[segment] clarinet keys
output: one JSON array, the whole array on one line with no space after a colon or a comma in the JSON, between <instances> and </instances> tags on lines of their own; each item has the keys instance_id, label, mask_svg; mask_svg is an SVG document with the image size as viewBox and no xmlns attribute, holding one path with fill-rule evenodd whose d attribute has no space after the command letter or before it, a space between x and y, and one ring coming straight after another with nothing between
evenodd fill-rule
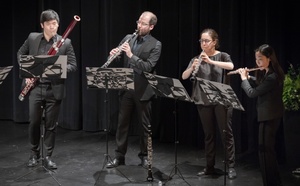
<instances>
[{"instance_id":1,"label":"clarinet keys","mask_svg":"<svg viewBox=\"0 0 300 186\"><path fill-rule=\"evenodd\" d=\"M199 56L198 58L198 62L196 66L195 67L195 68L192 73L192 78L191 76L190 81L192 81L192 82L196 80L196 74L198 73L200 65L201 65L202 60L201 56L202 57L201 53L202 55L203 51L202 51Z\"/></svg>"}]
</instances>

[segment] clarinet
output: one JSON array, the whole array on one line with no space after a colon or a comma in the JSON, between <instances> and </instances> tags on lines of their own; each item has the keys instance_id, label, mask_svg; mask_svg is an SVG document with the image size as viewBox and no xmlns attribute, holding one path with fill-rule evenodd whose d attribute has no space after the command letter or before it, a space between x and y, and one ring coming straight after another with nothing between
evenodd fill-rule
<instances>
[{"instance_id":1,"label":"clarinet","mask_svg":"<svg viewBox=\"0 0 300 186\"><path fill-rule=\"evenodd\" d=\"M121 44L118 46L118 52L117 52L114 54L109 56L107 61L100 67L103 68L107 68L116 57L120 55L122 50L121 49L124 43L129 42L138 34L139 30L135 30L135 31L132 35L131 37L130 37Z\"/></svg>"},{"instance_id":2,"label":"clarinet","mask_svg":"<svg viewBox=\"0 0 300 186\"><path fill-rule=\"evenodd\" d=\"M153 182L152 169L152 155L153 151L152 144L152 138L151 125L148 126L149 129L148 134L147 146L148 156L147 154L148 162L148 172L147 181L149 182Z\"/></svg>"},{"instance_id":3,"label":"clarinet","mask_svg":"<svg viewBox=\"0 0 300 186\"><path fill-rule=\"evenodd\" d=\"M198 73L201 62L201 53L203 52L201 52L198 58L198 63L192 73L192 78L191 76L190 81L194 82L196 79L196 74Z\"/></svg>"},{"instance_id":4,"label":"clarinet","mask_svg":"<svg viewBox=\"0 0 300 186\"><path fill-rule=\"evenodd\" d=\"M63 45L65 40L74 27L76 23L80 21L80 17L76 15L75 14L74 19L67 28L62 37L58 42L55 42L49 50L47 54L48 55L55 55L58 51L59 48ZM39 78L37 77L33 77L35 78L30 78L31 80L31 82L26 84L26 85L23 89L18 97L20 101L23 101L28 92L33 88L36 82Z\"/></svg>"}]
</instances>

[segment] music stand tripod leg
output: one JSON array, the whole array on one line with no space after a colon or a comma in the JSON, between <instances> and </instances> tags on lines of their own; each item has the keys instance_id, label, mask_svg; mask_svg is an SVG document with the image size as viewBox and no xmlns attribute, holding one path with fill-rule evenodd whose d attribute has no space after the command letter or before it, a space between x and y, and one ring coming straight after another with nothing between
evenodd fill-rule
<instances>
[{"instance_id":1,"label":"music stand tripod leg","mask_svg":"<svg viewBox=\"0 0 300 186\"><path fill-rule=\"evenodd\" d=\"M46 121L44 117L44 121L42 121L42 131L41 144L42 160L42 166L49 174L57 183L59 185L61 185L59 181L51 174L55 172L54 171L49 169L46 167L45 166L45 162L44 147L44 141L45 129L45 125Z\"/></svg>"},{"instance_id":2,"label":"music stand tripod leg","mask_svg":"<svg viewBox=\"0 0 300 186\"><path fill-rule=\"evenodd\" d=\"M175 143L175 164L172 170L169 175L168 180L163 184L165 184L173 178L173 176L177 175L184 181L189 185L190 185L185 179L181 173L178 167L177 158L177 144L179 143L178 138L178 131L177 114L177 99L175 99L174 113L174 117L175 121L174 120L175 125L174 129ZM172 176L172 172L174 171L174 173Z\"/></svg>"},{"instance_id":3,"label":"music stand tripod leg","mask_svg":"<svg viewBox=\"0 0 300 186\"><path fill-rule=\"evenodd\" d=\"M105 159L104 157L103 167L102 165L102 171L108 163L112 163L113 162L111 157L108 152L108 129L104 129L104 130L106 134L106 153L104 155Z\"/></svg>"},{"instance_id":4,"label":"music stand tripod leg","mask_svg":"<svg viewBox=\"0 0 300 186\"><path fill-rule=\"evenodd\" d=\"M113 162L111 157L108 152L108 131L109 130L105 129L106 133L106 153L103 155L105 156L102 168L102 172L103 171L105 167L107 164L107 163L111 163ZM123 173L118 169L116 168L118 167L114 167L120 174L130 182L132 181ZM96 181L97 183L97 181L100 177L100 174Z\"/></svg>"},{"instance_id":5,"label":"music stand tripod leg","mask_svg":"<svg viewBox=\"0 0 300 186\"><path fill-rule=\"evenodd\" d=\"M108 113L109 108L108 93L108 88L106 84L105 94L105 98L106 114L106 128L104 129L106 136L106 153L103 155L105 156L103 164L102 169L103 170L107 164L108 163L112 163L112 159L109 154L108 146L109 136L109 121L110 123L109 116L109 111ZM105 79L107 85L107 77Z\"/></svg>"},{"instance_id":6,"label":"music stand tripod leg","mask_svg":"<svg viewBox=\"0 0 300 186\"><path fill-rule=\"evenodd\" d=\"M106 114L106 129L104 129L104 130L106 134L106 153L104 155L104 160L102 168L102 172L107 164L108 163L113 163L111 156L109 154L108 149L109 131L109 122L110 124L109 115L109 109L108 88L108 78L106 73L105 75L105 96ZM131 182L131 180L119 170L118 171L117 167L114 167L118 172L130 182ZM100 174L96 181L100 178Z\"/></svg>"},{"instance_id":7,"label":"music stand tripod leg","mask_svg":"<svg viewBox=\"0 0 300 186\"><path fill-rule=\"evenodd\" d=\"M55 180L58 185L61 185L59 181L51 174L55 172L54 171L49 169L45 167L45 163L44 160L45 162L44 158L45 160L44 153L44 143L45 127L45 119L42 115L41 130L42 130L41 135L41 144L40 142L41 150L41 166L39 166L33 169L27 173L21 176L14 180L18 180L30 174L34 171L40 168L42 168L49 173L50 176ZM43 111L44 106L42 105L41 104L42 113Z\"/></svg>"},{"instance_id":8,"label":"music stand tripod leg","mask_svg":"<svg viewBox=\"0 0 300 186\"><path fill-rule=\"evenodd\" d=\"M226 182L227 170L227 158L226 151L227 153L226 148L226 130L223 130L224 145L224 163L223 161L224 165L224 186L226 186Z\"/></svg>"}]
</instances>

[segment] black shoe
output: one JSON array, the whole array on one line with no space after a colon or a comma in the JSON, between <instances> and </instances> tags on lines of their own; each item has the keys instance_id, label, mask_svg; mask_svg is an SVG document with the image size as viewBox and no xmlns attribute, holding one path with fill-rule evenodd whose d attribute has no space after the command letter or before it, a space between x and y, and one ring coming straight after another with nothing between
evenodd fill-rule
<instances>
[{"instance_id":1,"label":"black shoe","mask_svg":"<svg viewBox=\"0 0 300 186\"><path fill-rule=\"evenodd\" d=\"M44 160L44 166L49 169L57 169L56 163L52 160L50 156L46 156L46 158Z\"/></svg>"},{"instance_id":2,"label":"black shoe","mask_svg":"<svg viewBox=\"0 0 300 186\"><path fill-rule=\"evenodd\" d=\"M140 156L141 162L140 166L141 166L146 169L147 169L149 165L148 164L148 157L146 156L142 156L141 158Z\"/></svg>"},{"instance_id":3,"label":"black shoe","mask_svg":"<svg viewBox=\"0 0 300 186\"><path fill-rule=\"evenodd\" d=\"M235 179L237 176L237 174L234 168L229 168L228 174L228 178L231 179Z\"/></svg>"},{"instance_id":4,"label":"black shoe","mask_svg":"<svg viewBox=\"0 0 300 186\"><path fill-rule=\"evenodd\" d=\"M27 166L29 167L33 167L37 165L38 165L40 157L39 155L31 155L28 161Z\"/></svg>"},{"instance_id":5,"label":"black shoe","mask_svg":"<svg viewBox=\"0 0 300 186\"><path fill-rule=\"evenodd\" d=\"M300 175L300 168L296 168L293 172L292 170L292 174Z\"/></svg>"},{"instance_id":6,"label":"black shoe","mask_svg":"<svg viewBox=\"0 0 300 186\"><path fill-rule=\"evenodd\" d=\"M120 165L125 165L125 158L114 158L113 161L109 162L106 164L106 168L112 168L116 167Z\"/></svg>"},{"instance_id":7,"label":"black shoe","mask_svg":"<svg viewBox=\"0 0 300 186\"><path fill-rule=\"evenodd\" d=\"M204 168L203 170L197 173L197 176L210 175L216 174L215 173L215 172L214 168Z\"/></svg>"}]
</instances>

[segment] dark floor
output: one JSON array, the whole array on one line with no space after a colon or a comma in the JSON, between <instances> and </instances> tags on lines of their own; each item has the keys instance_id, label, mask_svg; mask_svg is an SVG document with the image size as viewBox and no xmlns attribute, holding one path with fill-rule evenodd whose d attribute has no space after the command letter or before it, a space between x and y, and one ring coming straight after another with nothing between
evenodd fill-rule
<instances>
[{"instance_id":1,"label":"dark floor","mask_svg":"<svg viewBox=\"0 0 300 186\"><path fill-rule=\"evenodd\" d=\"M58 164L58 169L53 172L46 171L40 164L37 168L27 168L26 163L29 157L29 149L27 129L28 124L17 124L7 121L0 121L0 147L1 151L0 160L0 186L22 186L26 185L35 186L59 185L68 186L98 186L113 185L118 186L123 185L127 186L132 185L158 185L159 179L166 185L219 186L223 185L234 186L263 186L256 158L255 153L246 155L237 155L236 170L239 176L234 180L229 180L223 176L223 168L222 153L218 153L218 157L216 167L220 175L201 177L196 176L197 172L203 169L205 164L204 152L193 147L177 145L177 157L175 154L175 147L174 143L160 143L156 141L153 142L153 157L152 172L153 182L148 182L148 170L137 165L141 162L137 156L138 152L138 138L134 136L130 137L130 143L126 159L126 165L111 169L107 169L103 166L110 157L113 158L113 152L115 147L114 136L109 135L107 146L106 133L102 132L92 133L81 131L72 131L59 128L56 141L56 147L53 156L53 160ZM293 186L300 185L300 176L293 175L290 168L284 164L279 166L281 167L281 174L284 186ZM108 156L105 155L108 147ZM177 166L174 166L177 158Z\"/></svg>"}]
</instances>

